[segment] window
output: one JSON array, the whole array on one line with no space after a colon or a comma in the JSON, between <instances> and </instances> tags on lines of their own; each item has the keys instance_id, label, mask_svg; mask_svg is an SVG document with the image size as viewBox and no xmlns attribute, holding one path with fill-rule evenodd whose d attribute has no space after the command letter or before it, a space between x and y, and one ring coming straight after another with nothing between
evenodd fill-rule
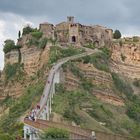
<instances>
[{"instance_id":1,"label":"window","mask_svg":"<svg viewBox=\"0 0 140 140\"><path fill-rule=\"evenodd\" d=\"M74 36L72 36L72 42L75 43L76 41L76 37Z\"/></svg>"}]
</instances>

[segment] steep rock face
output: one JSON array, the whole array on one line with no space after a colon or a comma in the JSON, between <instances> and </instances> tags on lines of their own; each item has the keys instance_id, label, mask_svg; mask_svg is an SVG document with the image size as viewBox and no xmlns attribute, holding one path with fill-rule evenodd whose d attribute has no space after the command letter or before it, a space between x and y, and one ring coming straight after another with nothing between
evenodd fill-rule
<instances>
[{"instance_id":1,"label":"steep rock face","mask_svg":"<svg viewBox=\"0 0 140 140\"><path fill-rule=\"evenodd\" d=\"M94 86L92 90L92 95L93 93L96 97L105 102L113 104L117 106L123 106L124 104L123 100L119 97L119 93L118 96L115 90L114 92L114 87L112 78L111 74L103 71L101 71L97 69L92 65L90 64L85 64L81 63L77 65L80 70L84 75L86 78L91 79L92 82ZM64 75L65 75L65 80L64 82L65 86L68 90L72 90L76 89L81 88L80 86L81 80L77 77L69 70L67 70Z\"/></svg>"},{"instance_id":2,"label":"steep rock face","mask_svg":"<svg viewBox=\"0 0 140 140\"><path fill-rule=\"evenodd\" d=\"M27 74L27 75L31 75L35 73L39 67L39 63L41 52L41 50L37 48L34 46L30 48L22 48L21 51L21 63L25 64L24 65L24 69Z\"/></svg>"},{"instance_id":3,"label":"steep rock face","mask_svg":"<svg viewBox=\"0 0 140 140\"><path fill-rule=\"evenodd\" d=\"M18 63L19 59L19 51L17 50L13 50L11 51L6 54L5 55L4 59L5 61L5 65L10 64Z\"/></svg>"},{"instance_id":4,"label":"steep rock face","mask_svg":"<svg viewBox=\"0 0 140 140\"><path fill-rule=\"evenodd\" d=\"M115 73L119 73L129 78L135 79L136 78L140 78L140 45L126 44L121 45L123 46L118 45L114 45L112 48L112 55L111 57L113 61L111 63L111 67L112 71L117 72Z\"/></svg>"},{"instance_id":5,"label":"steep rock face","mask_svg":"<svg viewBox=\"0 0 140 140\"><path fill-rule=\"evenodd\" d=\"M43 64L41 63L47 63L48 61L49 56L50 44L49 44L44 48L46 49L40 49L38 48L34 45L29 46L27 45L29 41L30 38L31 40L31 35L25 35L27 36L23 36L17 44L22 46L22 47L19 51L17 50L13 50L9 52L6 54L5 55L5 67L7 64L11 64L18 63L20 58L20 63L23 64L24 64L24 69L27 75L30 76L34 74ZM19 53L20 50L20 55ZM40 61L41 60L43 61Z\"/></svg>"},{"instance_id":6,"label":"steep rock face","mask_svg":"<svg viewBox=\"0 0 140 140\"><path fill-rule=\"evenodd\" d=\"M23 64L23 70L25 74L24 81L20 81L20 82L15 80L9 81L5 84L5 74L4 70L1 74L0 81L0 99L4 99L7 95L9 95L13 97L17 97L21 96L25 88L29 83L30 82L24 82L29 80L31 76L36 75L36 74L43 66L43 65L48 63L50 46L51 46L50 44L46 45L47 46L43 49L40 49L33 45L29 47L27 44L28 40L32 37L29 35L25 36L23 36L23 37L17 44L22 46L23 47L19 49L21 50L13 50L5 54L5 68L6 66L6 65L11 64L11 65L17 63ZM19 61L20 59L20 63Z\"/></svg>"},{"instance_id":7,"label":"steep rock face","mask_svg":"<svg viewBox=\"0 0 140 140\"><path fill-rule=\"evenodd\" d=\"M2 95L4 99L7 95L8 95L15 98L16 97L17 98L21 96L23 92L25 87L20 83L16 82L12 83L13 82L9 82L6 86L5 85L3 91L3 95Z\"/></svg>"},{"instance_id":8,"label":"steep rock face","mask_svg":"<svg viewBox=\"0 0 140 140\"><path fill-rule=\"evenodd\" d=\"M126 44L121 45L123 46L118 45L114 45L112 48L112 53L113 51L112 55L112 59L116 61L124 63L130 65L135 65L140 66L140 45Z\"/></svg>"}]
</instances>

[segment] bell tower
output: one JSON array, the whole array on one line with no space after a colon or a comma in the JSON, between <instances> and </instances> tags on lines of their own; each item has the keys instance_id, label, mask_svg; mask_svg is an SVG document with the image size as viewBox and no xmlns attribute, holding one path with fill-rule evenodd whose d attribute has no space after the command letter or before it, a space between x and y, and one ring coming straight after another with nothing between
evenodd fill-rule
<instances>
[{"instance_id":1,"label":"bell tower","mask_svg":"<svg viewBox=\"0 0 140 140\"><path fill-rule=\"evenodd\" d=\"M74 16L68 16L67 18L67 22L70 23L74 23Z\"/></svg>"}]
</instances>

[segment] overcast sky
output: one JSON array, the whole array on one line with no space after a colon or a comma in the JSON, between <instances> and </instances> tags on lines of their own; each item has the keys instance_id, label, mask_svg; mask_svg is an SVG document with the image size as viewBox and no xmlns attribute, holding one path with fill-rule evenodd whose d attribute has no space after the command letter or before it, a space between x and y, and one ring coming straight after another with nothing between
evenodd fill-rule
<instances>
[{"instance_id":1,"label":"overcast sky","mask_svg":"<svg viewBox=\"0 0 140 140\"><path fill-rule=\"evenodd\" d=\"M140 11L139 4L140 6L140 1L136 0L0 0L0 69L2 69L4 64L4 59L2 49L3 51L3 42L8 38L12 38L10 39L16 40L19 29L20 31L26 24L30 24L34 27L38 27L39 23L44 22L49 22L55 24L65 20L67 16L74 16L76 21L81 23L84 24L92 25L97 24L105 26L114 29L119 29L124 36L139 35L140 35L140 16L139 18Z\"/></svg>"}]
</instances>

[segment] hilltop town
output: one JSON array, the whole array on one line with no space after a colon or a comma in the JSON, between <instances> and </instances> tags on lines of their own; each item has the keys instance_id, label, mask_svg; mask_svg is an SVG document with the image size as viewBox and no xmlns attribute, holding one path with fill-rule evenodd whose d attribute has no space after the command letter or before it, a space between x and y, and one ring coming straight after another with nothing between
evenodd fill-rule
<instances>
[{"instance_id":1,"label":"hilltop town","mask_svg":"<svg viewBox=\"0 0 140 140\"><path fill-rule=\"evenodd\" d=\"M10 133L17 134L16 124L21 130L20 122L24 122L24 117L40 102L43 97L45 97L43 90L46 91L45 85L54 85L56 95L51 96L52 101L48 103L52 105L49 118L52 121L69 125L80 126L87 129L92 129L96 131L107 133L106 135L115 134L120 134L139 138L139 131L134 132L137 126L140 131L140 125L136 124L139 120L139 114L140 112L135 110L135 106L140 107L139 103L140 89L140 38L138 37L114 39L113 30L102 26L97 25L89 26L76 23L73 16L67 17L67 21L54 25L47 22L39 24L39 29L28 26L24 27L21 36L21 31L18 33L20 34L16 45L13 40L6 40L4 46L4 58L5 64L0 76L0 104L1 102L0 113L2 117L0 124L1 130ZM53 82L47 80L51 71L54 73ZM57 64L61 65L57 74L58 71L54 71ZM127 127L133 125L133 128ZM63 65L58 63L63 62ZM49 98L51 94L49 91ZM10 124L11 127L7 128Z\"/></svg>"}]
</instances>

